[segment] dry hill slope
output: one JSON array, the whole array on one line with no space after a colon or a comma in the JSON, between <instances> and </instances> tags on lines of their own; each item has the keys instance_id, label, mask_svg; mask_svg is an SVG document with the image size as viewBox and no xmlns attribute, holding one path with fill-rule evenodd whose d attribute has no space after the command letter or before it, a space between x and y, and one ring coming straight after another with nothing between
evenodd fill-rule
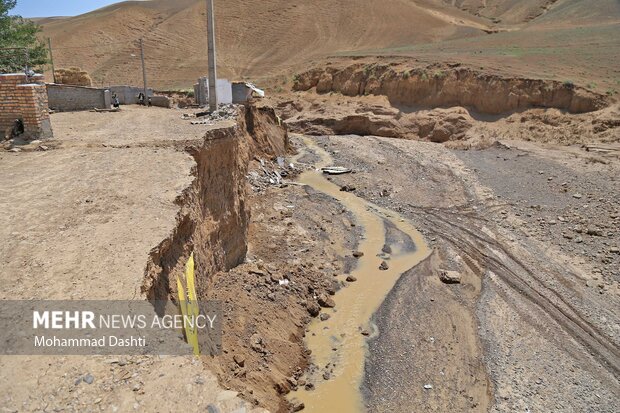
<instances>
[{"instance_id":1,"label":"dry hill slope","mask_svg":"<svg viewBox=\"0 0 620 413\"><path fill-rule=\"evenodd\" d=\"M249 1L232 0L216 4L220 72L224 75L235 78L244 76L263 77L314 58L340 51L396 46L420 42L427 42L478 34L486 27L484 20L453 7L427 8L412 1L400 0L388 0L378 7L377 2L368 0L320 0L312 3L300 0ZM146 47L147 65L150 77L159 87L186 85L203 72L206 65L205 6L203 1L185 0L179 1L155 0L146 2L124 2L76 17L42 20L45 36L50 36L54 44L56 65L60 67L79 66L91 72L96 81L104 83L117 83L122 80L135 82L140 79L137 40L143 36Z\"/></svg>"},{"instance_id":2,"label":"dry hill slope","mask_svg":"<svg viewBox=\"0 0 620 413\"><path fill-rule=\"evenodd\" d=\"M619 48L620 4L615 0L589 2L573 0L387 0L380 3L370 0L321 0L310 2L299 0L231 0L216 3L219 75L235 79L246 77L259 81L282 74L288 76L306 69L309 62L331 55L400 54L439 60L455 60L482 66L500 67L517 75L530 72L535 76L603 83L606 90L618 83L618 74L611 69ZM153 0L118 3L77 17L40 19L45 35L53 40L56 67L78 66L90 72L96 84L141 83L138 41L144 39L147 69L150 84L158 88L187 88L206 69L205 2L200 0ZM592 75L579 76L595 58L605 67ZM582 59L573 68L573 55ZM558 65L549 68L549 61ZM522 57L528 63L521 66Z\"/></svg>"}]
</instances>

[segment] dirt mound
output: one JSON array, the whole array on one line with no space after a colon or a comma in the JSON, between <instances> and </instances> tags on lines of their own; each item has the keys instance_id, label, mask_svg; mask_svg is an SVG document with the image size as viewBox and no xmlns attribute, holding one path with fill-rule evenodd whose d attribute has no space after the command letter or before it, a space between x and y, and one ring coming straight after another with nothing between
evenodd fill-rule
<instances>
[{"instance_id":1,"label":"dirt mound","mask_svg":"<svg viewBox=\"0 0 620 413\"><path fill-rule=\"evenodd\" d=\"M54 78L57 84L62 84L80 86L92 86L92 80L90 76L87 72L80 69L76 67L72 67L67 69L56 69L54 72Z\"/></svg>"}]
</instances>

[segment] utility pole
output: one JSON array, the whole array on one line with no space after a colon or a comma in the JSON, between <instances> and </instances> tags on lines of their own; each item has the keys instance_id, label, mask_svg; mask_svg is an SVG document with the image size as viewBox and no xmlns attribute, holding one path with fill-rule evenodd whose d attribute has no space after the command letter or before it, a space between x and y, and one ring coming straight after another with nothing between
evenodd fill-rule
<instances>
[{"instance_id":1,"label":"utility pole","mask_svg":"<svg viewBox=\"0 0 620 413\"><path fill-rule=\"evenodd\" d=\"M53 82L56 83L56 78L55 69L52 51L51 39L48 36L48 44L50 56L50 59L52 68Z\"/></svg>"},{"instance_id":2,"label":"utility pole","mask_svg":"<svg viewBox=\"0 0 620 413\"><path fill-rule=\"evenodd\" d=\"M217 96L216 83L217 79L216 68L216 57L215 34L213 0L207 0L207 30L208 52L208 67L209 89L209 110L212 112L217 110Z\"/></svg>"},{"instance_id":3,"label":"utility pole","mask_svg":"<svg viewBox=\"0 0 620 413\"><path fill-rule=\"evenodd\" d=\"M141 64L142 64L143 84L144 104L147 108L148 107L148 103L147 84L146 72L144 54L143 40L141 37L140 42Z\"/></svg>"}]
</instances>

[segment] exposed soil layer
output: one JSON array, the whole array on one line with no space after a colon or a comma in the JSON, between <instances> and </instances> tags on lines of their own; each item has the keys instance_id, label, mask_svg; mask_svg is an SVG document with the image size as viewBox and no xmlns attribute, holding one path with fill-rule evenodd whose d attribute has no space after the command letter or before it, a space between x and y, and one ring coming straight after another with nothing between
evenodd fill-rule
<instances>
[{"instance_id":1,"label":"exposed soil layer","mask_svg":"<svg viewBox=\"0 0 620 413\"><path fill-rule=\"evenodd\" d=\"M620 141L620 105L604 96L566 82L560 82L508 77L489 71L479 71L457 64L438 64L423 66L411 59L396 59L388 65L379 59L366 58L350 66L342 62L332 62L298 75L294 87L298 92L278 95L269 100L276 107L291 131L312 135L344 135L379 136L445 143L454 148L487 147L498 140L521 140L570 144L576 143L615 142Z\"/></svg>"},{"instance_id":2,"label":"exposed soil layer","mask_svg":"<svg viewBox=\"0 0 620 413\"><path fill-rule=\"evenodd\" d=\"M193 155L197 166L193 172L195 178L191 186L187 188L177 202L181 207L173 234L152 251L146 270L145 280L142 291L149 300L164 300L176 298L176 276L182 273L190 253L194 251L199 274L197 287L199 291L212 274L222 270L227 270L243 262L247 249L247 235L250 210L246 198L246 175L251 156L271 156L282 155L287 151L288 143L285 129L277 125L276 117L272 108L240 107L236 126L209 131L201 146L190 146L185 149Z\"/></svg>"},{"instance_id":3,"label":"exposed soil layer","mask_svg":"<svg viewBox=\"0 0 620 413\"><path fill-rule=\"evenodd\" d=\"M472 108L480 113L494 115L507 113L530 108L553 108L565 110L571 113L583 113L602 109L607 104L604 96L594 93L570 83L535 79L509 78L494 74L481 72L458 64L401 67L394 64L378 63L359 63L341 67L335 66L321 67L296 75L293 91L306 91L315 87L318 93L338 92L346 96L385 95L391 104L398 107L423 108L448 107L456 106Z\"/></svg>"}]
</instances>

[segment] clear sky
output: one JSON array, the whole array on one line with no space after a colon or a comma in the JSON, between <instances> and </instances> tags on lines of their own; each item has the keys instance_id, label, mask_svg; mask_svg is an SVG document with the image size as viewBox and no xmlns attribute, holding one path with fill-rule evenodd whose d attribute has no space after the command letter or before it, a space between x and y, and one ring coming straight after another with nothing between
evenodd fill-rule
<instances>
[{"instance_id":1,"label":"clear sky","mask_svg":"<svg viewBox=\"0 0 620 413\"><path fill-rule=\"evenodd\" d=\"M16 14L27 17L71 16L77 15L85 13L123 0L17 0L17 6L8 13L12 14Z\"/></svg>"}]
</instances>

